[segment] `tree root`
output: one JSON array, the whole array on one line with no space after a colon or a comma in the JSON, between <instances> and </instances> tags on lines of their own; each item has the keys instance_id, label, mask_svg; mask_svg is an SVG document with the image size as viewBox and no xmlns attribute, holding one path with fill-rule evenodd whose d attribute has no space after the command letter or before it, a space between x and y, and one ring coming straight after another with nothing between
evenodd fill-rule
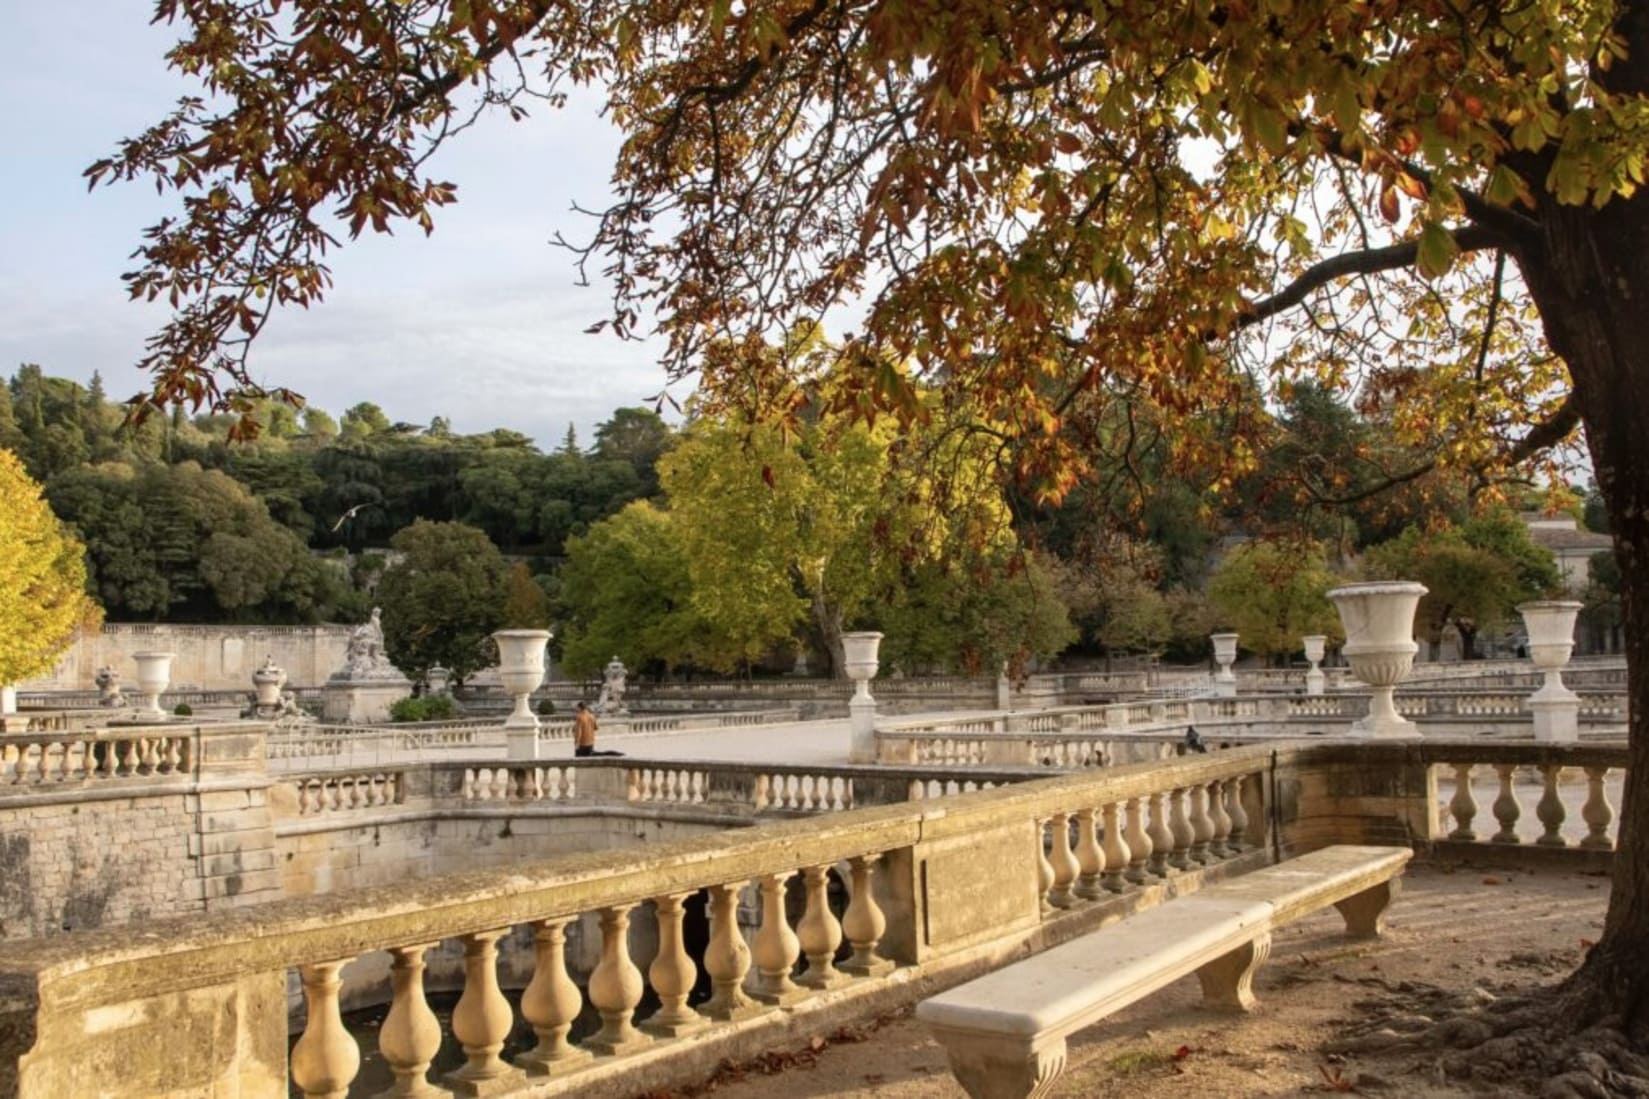
<instances>
[{"instance_id":1,"label":"tree root","mask_svg":"<svg viewBox=\"0 0 1649 1099\"><path fill-rule=\"evenodd\" d=\"M1408 1060L1401 1071L1490 1086L1495 1092L1534 1095L1544 1099L1584 1099L1649 1098L1649 1047L1629 1037L1620 1017L1598 1013L1598 997L1573 981L1533 995L1497 999L1485 993L1461 995L1426 986L1402 987L1404 1002L1373 1011L1344 1037L1324 1046L1325 1052L1383 1062Z\"/></svg>"}]
</instances>

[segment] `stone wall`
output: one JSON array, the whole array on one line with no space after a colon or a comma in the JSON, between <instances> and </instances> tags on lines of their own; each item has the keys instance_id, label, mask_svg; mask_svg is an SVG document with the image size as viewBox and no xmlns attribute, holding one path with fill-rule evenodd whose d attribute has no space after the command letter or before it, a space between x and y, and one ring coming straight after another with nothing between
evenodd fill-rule
<instances>
[{"instance_id":1,"label":"stone wall","mask_svg":"<svg viewBox=\"0 0 1649 1099\"><path fill-rule=\"evenodd\" d=\"M11 782L0 788L0 941L33 938L263 902L279 897L261 729L213 730L167 727L163 736L139 733L35 738L27 755L17 755L20 737L0 745ZM83 784L64 779L64 772L103 771Z\"/></svg>"},{"instance_id":2,"label":"stone wall","mask_svg":"<svg viewBox=\"0 0 1649 1099\"><path fill-rule=\"evenodd\" d=\"M189 690L251 690L251 674L269 655L287 672L291 687L317 687L344 664L348 640L354 626L330 625L284 627L128 624L110 623L95 633L81 635L49 674L18 685L24 691L93 690L98 669L106 664L120 672L124 689L135 688L134 652L152 650L176 652L171 672L171 688Z\"/></svg>"}]
</instances>

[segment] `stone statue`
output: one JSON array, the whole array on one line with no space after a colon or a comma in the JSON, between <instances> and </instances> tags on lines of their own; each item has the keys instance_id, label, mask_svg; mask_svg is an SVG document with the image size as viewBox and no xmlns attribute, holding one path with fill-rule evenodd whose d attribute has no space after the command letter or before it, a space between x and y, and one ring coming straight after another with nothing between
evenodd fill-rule
<instances>
[{"instance_id":1,"label":"stone statue","mask_svg":"<svg viewBox=\"0 0 1649 1099\"><path fill-rule=\"evenodd\" d=\"M354 629L347 644L345 667L331 676L332 680L402 679L401 674L390 662L385 651L380 608L373 607L369 620Z\"/></svg>"},{"instance_id":2,"label":"stone statue","mask_svg":"<svg viewBox=\"0 0 1649 1099\"><path fill-rule=\"evenodd\" d=\"M125 702L119 682L120 678L119 672L109 665L104 665L97 671L94 681L100 692L99 704L104 707L114 708L124 706Z\"/></svg>"},{"instance_id":3,"label":"stone statue","mask_svg":"<svg viewBox=\"0 0 1649 1099\"><path fill-rule=\"evenodd\" d=\"M604 682L594 708L596 713L602 715L620 715L629 713L622 700L626 690L627 670L616 654L604 669Z\"/></svg>"}]
</instances>

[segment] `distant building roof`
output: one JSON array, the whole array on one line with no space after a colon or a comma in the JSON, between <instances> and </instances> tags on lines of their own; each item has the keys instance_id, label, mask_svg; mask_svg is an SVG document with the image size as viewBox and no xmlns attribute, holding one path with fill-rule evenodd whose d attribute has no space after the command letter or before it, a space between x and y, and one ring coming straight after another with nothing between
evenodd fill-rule
<instances>
[{"instance_id":1,"label":"distant building roof","mask_svg":"<svg viewBox=\"0 0 1649 1099\"><path fill-rule=\"evenodd\" d=\"M1611 536L1576 529L1571 521L1569 527L1530 526L1529 533L1531 541L1554 552L1587 550L1594 551L1612 549L1613 543Z\"/></svg>"}]
</instances>

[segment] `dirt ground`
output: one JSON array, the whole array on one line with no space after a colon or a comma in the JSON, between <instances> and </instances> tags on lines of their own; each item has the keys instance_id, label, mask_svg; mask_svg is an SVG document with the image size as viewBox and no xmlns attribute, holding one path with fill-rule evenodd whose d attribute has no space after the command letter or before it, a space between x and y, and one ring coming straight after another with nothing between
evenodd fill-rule
<instances>
[{"instance_id":1,"label":"dirt ground","mask_svg":"<svg viewBox=\"0 0 1649 1099\"><path fill-rule=\"evenodd\" d=\"M1388 918L1388 934L1379 942L1348 944L1340 935L1343 925L1332 909L1276 932L1271 958L1254 981L1260 1005L1248 1016L1233 1018L1202 1010L1195 977L1178 982L1071 1039L1068 1069L1050 1094L1057 1099L1121 1096L1138 1099L1347 1093L1397 1097L1515 1096L1537 1094L1541 1081L1481 1083L1445 1078L1438 1054L1400 1045L1379 1054L1351 1056L1325 1052L1325 1046L1360 1032L1375 1018L1388 1019L1401 1032L1470 1005L1554 984L1574 968L1601 929L1608 893L1607 877L1580 874L1412 866ZM726 1067L717 1078L673 1096L721 1099L849 1099L965 1099L947 1068L944 1054L906 1012L818 1042L820 1048L771 1054L761 1062Z\"/></svg>"}]
</instances>

